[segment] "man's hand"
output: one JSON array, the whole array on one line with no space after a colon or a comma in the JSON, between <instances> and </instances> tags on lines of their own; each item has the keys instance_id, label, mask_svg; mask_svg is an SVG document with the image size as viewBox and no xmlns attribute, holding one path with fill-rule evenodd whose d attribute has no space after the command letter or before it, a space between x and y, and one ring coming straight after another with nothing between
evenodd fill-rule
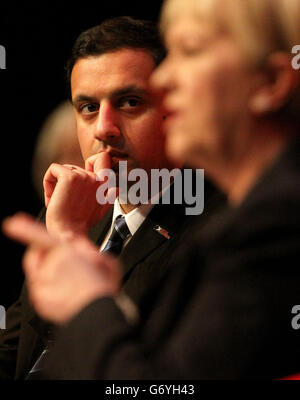
<instances>
[{"instance_id":1,"label":"man's hand","mask_svg":"<svg viewBox=\"0 0 300 400\"><path fill-rule=\"evenodd\" d=\"M44 226L26 214L19 213L12 217L6 219L3 223L3 230L6 235L29 246L24 256L23 265L30 299L37 313L43 318L57 324L64 324L74 317L77 313L92 301L100 297L117 295L120 287L119 270L119 264L116 259L106 254L100 254L95 246L83 236L77 236L70 242L60 240L56 237L49 235Z\"/></svg>"},{"instance_id":2,"label":"man's hand","mask_svg":"<svg viewBox=\"0 0 300 400\"><path fill-rule=\"evenodd\" d=\"M77 166L69 165L51 164L46 173L43 181L45 200L45 206L47 207L46 220L46 224L48 232L62 239L73 239L74 235L79 234L87 235L89 228L101 220L112 204L101 205L97 202L96 193L98 188L103 182L97 180L97 173L105 168L110 168L111 164L110 157L107 153L102 152L91 157L86 162L86 168L83 169Z\"/></svg>"}]
</instances>

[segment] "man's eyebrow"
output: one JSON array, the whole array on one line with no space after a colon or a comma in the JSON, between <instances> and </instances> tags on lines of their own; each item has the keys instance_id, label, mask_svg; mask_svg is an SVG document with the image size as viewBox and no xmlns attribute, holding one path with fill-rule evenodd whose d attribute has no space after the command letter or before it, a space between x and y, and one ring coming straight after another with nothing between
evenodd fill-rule
<instances>
[{"instance_id":1,"label":"man's eyebrow","mask_svg":"<svg viewBox=\"0 0 300 400\"><path fill-rule=\"evenodd\" d=\"M131 85L126 87L114 90L111 94L110 97L115 97L125 95L132 93L143 95L149 94L147 93L149 92L145 89L134 85Z\"/></svg>"},{"instance_id":2,"label":"man's eyebrow","mask_svg":"<svg viewBox=\"0 0 300 400\"><path fill-rule=\"evenodd\" d=\"M89 96L82 94L77 95L73 100L72 98L72 104L75 105L75 104L83 101L91 102L95 102L98 100L94 97Z\"/></svg>"},{"instance_id":3,"label":"man's eyebrow","mask_svg":"<svg viewBox=\"0 0 300 400\"><path fill-rule=\"evenodd\" d=\"M118 89L118 88L110 92L108 96L110 98L118 97L121 96L131 94L145 95L149 94L147 90L144 88L138 87L134 85L128 85L130 86L123 87ZM85 101L88 102L98 102L98 99L95 97L82 94L78 94L73 100L72 98L72 104L74 105L77 103Z\"/></svg>"}]
</instances>

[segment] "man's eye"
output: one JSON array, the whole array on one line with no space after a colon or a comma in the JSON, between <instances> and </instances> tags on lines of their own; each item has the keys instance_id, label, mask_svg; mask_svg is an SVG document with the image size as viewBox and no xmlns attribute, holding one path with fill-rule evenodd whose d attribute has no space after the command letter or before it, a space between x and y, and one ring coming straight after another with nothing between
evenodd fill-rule
<instances>
[{"instance_id":1,"label":"man's eye","mask_svg":"<svg viewBox=\"0 0 300 400\"><path fill-rule=\"evenodd\" d=\"M91 103L87 103L89 104L84 104L81 106L80 107L80 111L84 114L91 114L89 113L97 112L99 108L99 105Z\"/></svg>"},{"instance_id":2,"label":"man's eye","mask_svg":"<svg viewBox=\"0 0 300 400\"><path fill-rule=\"evenodd\" d=\"M118 103L119 108L125 110L129 110L134 109L137 107L141 106L143 102L142 99L132 97L134 98L124 98L119 100Z\"/></svg>"}]
</instances>

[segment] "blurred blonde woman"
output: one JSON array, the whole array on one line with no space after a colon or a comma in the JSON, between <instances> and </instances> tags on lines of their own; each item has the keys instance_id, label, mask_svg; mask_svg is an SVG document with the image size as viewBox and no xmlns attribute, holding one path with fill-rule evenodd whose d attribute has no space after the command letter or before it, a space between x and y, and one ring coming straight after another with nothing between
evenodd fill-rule
<instances>
[{"instance_id":1,"label":"blurred blonde woman","mask_svg":"<svg viewBox=\"0 0 300 400\"><path fill-rule=\"evenodd\" d=\"M153 79L153 83L167 91L165 104L171 114L167 123L169 153L173 158L184 160L193 166L205 168L207 172L227 194L231 204L239 204L261 174L282 152L295 136L299 135L300 101L299 70L292 69L292 48L300 43L300 0L222 0L170 0L165 2L162 14L161 27L169 53L165 62L157 72Z\"/></svg>"},{"instance_id":2,"label":"blurred blonde woman","mask_svg":"<svg viewBox=\"0 0 300 400\"><path fill-rule=\"evenodd\" d=\"M173 261L174 265L159 294L153 313L137 327L128 323L114 302L118 295L113 282L117 281L117 264L82 246L53 243L43 230L22 218L12 220L6 229L28 243L40 244L60 273L60 280L55 281L57 292L65 279L80 289L79 272L90 273L102 288L93 293L93 301L63 327L50 354L47 369L47 378L124 379L162 378L181 379L228 379L279 378L300 371L299 317L295 306L300 304L300 210L299 70L292 68L292 48L300 43L300 0L167 0L162 9L161 29L169 53L152 78L152 85L165 92L167 149L170 157L197 168L204 168L206 173L227 195L229 205L214 217L201 232L189 232ZM37 303L44 316L55 322L50 299L40 293ZM30 261L35 253L27 254L26 275L30 279L35 275ZM68 265L74 274L62 274ZM82 290L91 291L87 284ZM72 268L69 254L72 249ZM38 294L33 286L32 295ZM38 268L48 268L45 263ZM95 277L96 267L100 277ZM100 329L95 332L95 322Z\"/></svg>"}]
</instances>

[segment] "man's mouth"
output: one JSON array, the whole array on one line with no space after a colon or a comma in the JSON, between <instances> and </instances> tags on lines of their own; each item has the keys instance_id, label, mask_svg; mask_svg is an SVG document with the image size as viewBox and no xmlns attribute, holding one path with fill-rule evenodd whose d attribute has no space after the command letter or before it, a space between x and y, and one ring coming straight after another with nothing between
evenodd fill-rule
<instances>
[{"instance_id":1,"label":"man's mouth","mask_svg":"<svg viewBox=\"0 0 300 400\"><path fill-rule=\"evenodd\" d=\"M111 168L116 172L118 172L118 168L120 160L121 161L127 161L128 159L128 154L126 153L115 150L110 150L107 152L111 158L111 164L112 162Z\"/></svg>"},{"instance_id":2,"label":"man's mouth","mask_svg":"<svg viewBox=\"0 0 300 400\"><path fill-rule=\"evenodd\" d=\"M126 153L115 150L110 150L106 153L108 153L112 159L124 159L128 158L128 154Z\"/></svg>"}]
</instances>

